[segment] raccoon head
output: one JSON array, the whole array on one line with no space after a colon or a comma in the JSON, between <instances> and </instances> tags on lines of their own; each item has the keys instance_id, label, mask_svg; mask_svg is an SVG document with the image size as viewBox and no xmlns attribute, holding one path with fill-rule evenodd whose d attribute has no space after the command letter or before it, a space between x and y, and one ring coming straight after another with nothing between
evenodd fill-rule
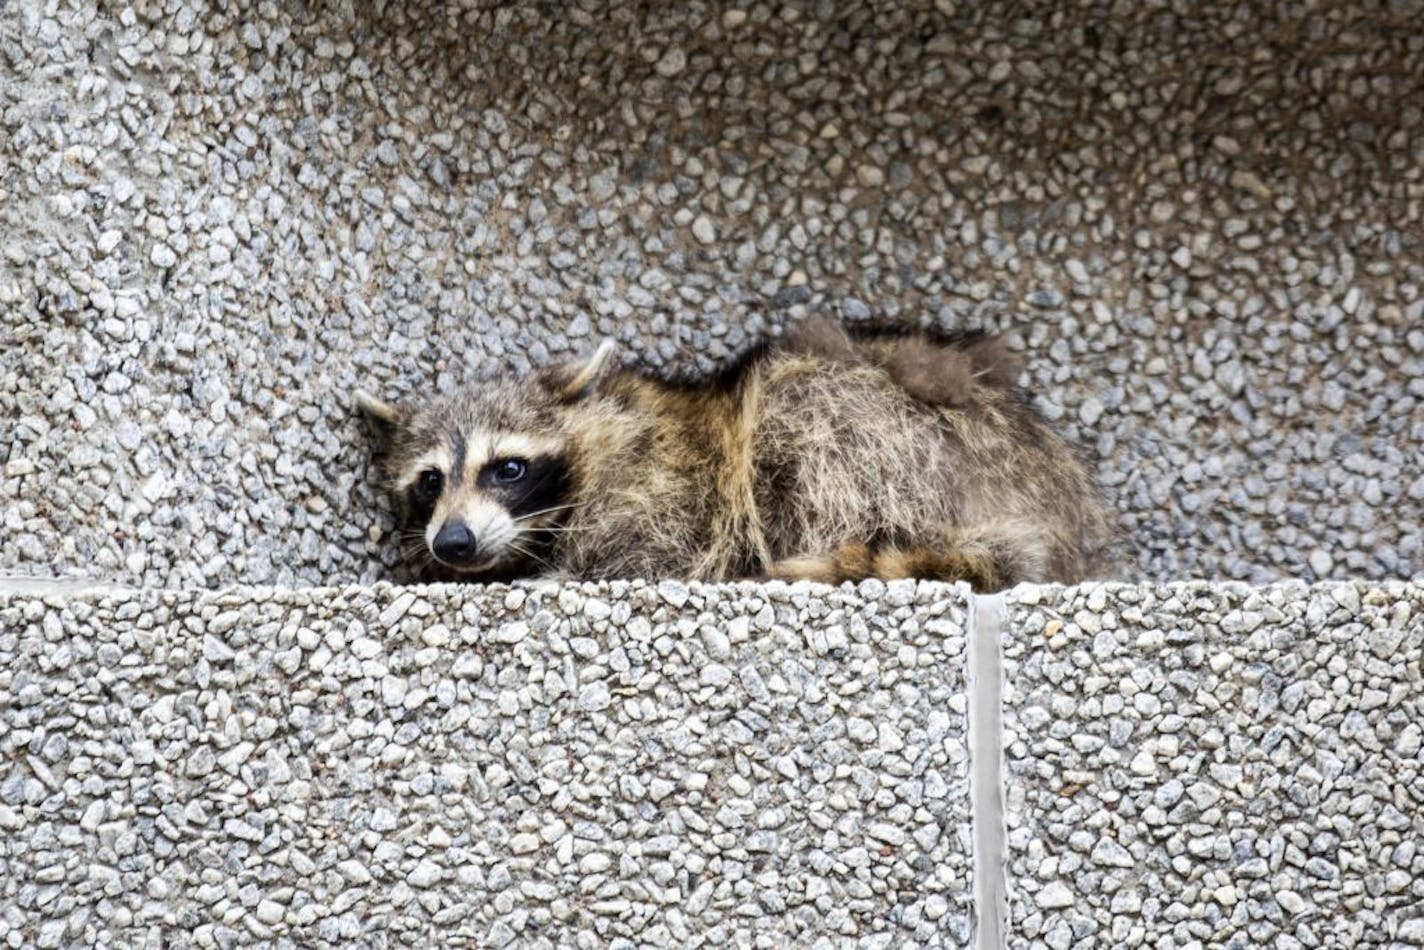
<instances>
[{"instance_id":1,"label":"raccoon head","mask_svg":"<svg viewBox=\"0 0 1424 950\"><path fill-rule=\"evenodd\" d=\"M386 403L365 393L356 394L361 409L376 425L381 466L401 523L402 550L426 567L426 573L442 579L507 579L553 570L547 555L575 502L577 445L565 422L569 407L592 393L612 362L613 346L609 340L586 360L555 367L529 378L500 378L458 394L420 405Z\"/></svg>"}]
</instances>

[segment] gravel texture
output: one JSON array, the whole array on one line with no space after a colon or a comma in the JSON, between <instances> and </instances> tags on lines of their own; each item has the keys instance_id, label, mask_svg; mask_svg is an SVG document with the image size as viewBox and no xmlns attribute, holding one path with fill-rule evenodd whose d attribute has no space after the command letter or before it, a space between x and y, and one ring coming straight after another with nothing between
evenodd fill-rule
<instances>
[{"instance_id":1,"label":"gravel texture","mask_svg":"<svg viewBox=\"0 0 1424 950\"><path fill-rule=\"evenodd\" d=\"M0 597L0 945L233 945L730 946L967 945L970 926L963 662L965 597L951 586L871 583L827 593L788 585L717 587L617 583L556 588L369 587Z\"/></svg>"},{"instance_id":2,"label":"gravel texture","mask_svg":"<svg viewBox=\"0 0 1424 950\"><path fill-rule=\"evenodd\" d=\"M1424 732L1424 589L1414 585L1369 586L1361 583L1253 588L1205 584L1020 590L1012 595L1005 648L1008 845L1013 947L1346 947L1419 946L1424 940Z\"/></svg>"},{"instance_id":3,"label":"gravel texture","mask_svg":"<svg viewBox=\"0 0 1424 950\"><path fill-rule=\"evenodd\" d=\"M1030 359L1027 381L1046 410L1095 457L1129 543L1126 574L1143 578L1420 577L1424 500L1424 19L1415 3L1287 5L1157 3L1104 16L1055 4L966 4L356 3L302 4L11 0L0 25L0 571L79 574L144 585L331 584L390 575L390 514L369 485L363 435L349 410L354 386L417 394L560 358L606 335L621 341L626 361L680 377L706 372L807 313L830 313L853 323L1001 330Z\"/></svg>"}]
</instances>

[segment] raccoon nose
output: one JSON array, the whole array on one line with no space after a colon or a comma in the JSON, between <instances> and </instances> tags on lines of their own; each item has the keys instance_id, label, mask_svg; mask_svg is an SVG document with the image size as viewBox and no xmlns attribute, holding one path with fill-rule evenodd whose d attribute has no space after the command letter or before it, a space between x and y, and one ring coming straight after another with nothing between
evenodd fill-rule
<instances>
[{"instance_id":1,"label":"raccoon nose","mask_svg":"<svg viewBox=\"0 0 1424 950\"><path fill-rule=\"evenodd\" d=\"M454 564L468 563L474 559L477 552L477 542L475 536L463 522L451 521L443 524L433 541L431 546L434 554L443 561Z\"/></svg>"}]
</instances>

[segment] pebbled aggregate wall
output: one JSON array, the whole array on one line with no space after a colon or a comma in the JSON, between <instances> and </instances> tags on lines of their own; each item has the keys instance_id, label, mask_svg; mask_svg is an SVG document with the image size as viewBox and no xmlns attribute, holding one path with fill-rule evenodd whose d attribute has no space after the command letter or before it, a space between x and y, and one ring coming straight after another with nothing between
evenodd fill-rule
<instances>
[{"instance_id":1,"label":"pebbled aggregate wall","mask_svg":"<svg viewBox=\"0 0 1424 950\"><path fill-rule=\"evenodd\" d=\"M564 357L610 335L629 363L680 377L708 372L807 313L828 313L851 323L1001 331L1028 359L1027 383L1046 412L1094 457L1126 538L1123 574L1138 579L1411 578L1424 571L1418 526L1424 519L1424 22L1416 3L1083 5L966 3L336 2L9 0L0 19L0 571L165 586L350 583L391 576L390 514L367 483L367 457L349 397L356 386L415 395Z\"/></svg>"},{"instance_id":2,"label":"pebbled aggregate wall","mask_svg":"<svg viewBox=\"0 0 1424 950\"><path fill-rule=\"evenodd\" d=\"M0 943L11 947L468 945L491 946L968 946L970 875L963 663L965 596L952 586L866 583L855 589L614 584L552 588L371 587L0 596Z\"/></svg>"},{"instance_id":3,"label":"pebbled aggregate wall","mask_svg":"<svg viewBox=\"0 0 1424 950\"><path fill-rule=\"evenodd\" d=\"M970 946L975 936L973 825L969 795L965 595L959 587L868 582L857 587L608 584L541 588L368 587L7 595L0 601L0 942L8 946L428 943L551 946L651 945ZM1410 947L1424 942L1424 732L1424 592L1415 584L1337 584L1255 587L1198 584L1017 588L1002 635L1007 947Z\"/></svg>"},{"instance_id":4,"label":"pebbled aggregate wall","mask_svg":"<svg viewBox=\"0 0 1424 950\"><path fill-rule=\"evenodd\" d=\"M1346 584L1255 588L1200 584L1066 589L1021 588L1010 595L1010 618L1004 635L1006 786L1012 947L1415 947L1424 942L1424 716L1424 591L1417 586Z\"/></svg>"}]
</instances>

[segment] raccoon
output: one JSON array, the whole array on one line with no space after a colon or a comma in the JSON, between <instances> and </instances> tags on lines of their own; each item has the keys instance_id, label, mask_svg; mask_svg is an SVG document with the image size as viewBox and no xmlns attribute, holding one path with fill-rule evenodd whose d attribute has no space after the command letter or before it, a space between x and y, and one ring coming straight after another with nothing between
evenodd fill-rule
<instances>
[{"instance_id":1,"label":"raccoon","mask_svg":"<svg viewBox=\"0 0 1424 950\"><path fill-rule=\"evenodd\" d=\"M678 384L619 368L611 341L586 358L518 378L504 378L428 404L392 404L362 393L358 404L376 424L380 470L396 504L407 546L427 579L485 581L534 576L565 578L803 579L831 583L875 577L962 580L985 592L1026 581L1074 583L1104 569L1111 539L1106 515L1084 462L1041 419L1014 383L1018 368L993 339L932 340L922 336L854 338L829 321L813 321L700 385Z\"/></svg>"}]
</instances>

